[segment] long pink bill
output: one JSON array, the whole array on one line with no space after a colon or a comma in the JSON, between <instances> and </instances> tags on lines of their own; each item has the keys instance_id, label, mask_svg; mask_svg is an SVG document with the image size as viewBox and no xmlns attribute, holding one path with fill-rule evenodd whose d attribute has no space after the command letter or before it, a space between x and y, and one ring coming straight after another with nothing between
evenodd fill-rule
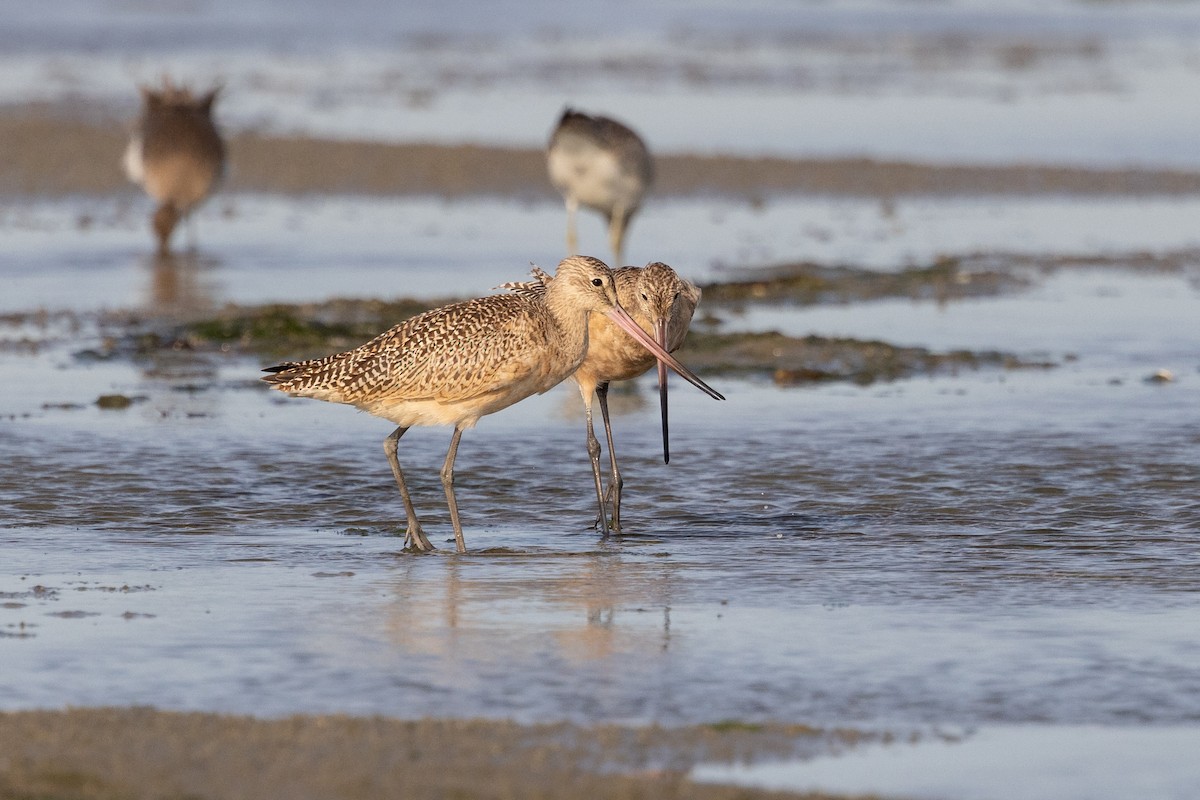
<instances>
[{"instance_id":1,"label":"long pink bill","mask_svg":"<svg viewBox=\"0 0 1200 800\"><path fill-rule=\"evenodd\" d=\"M677 360L640 328L624 309L617 305L607 312L607 316L619 327L640 343L660 361L664 362L686 380L713 398L719 400L725 400L724 396L709 386L689 369Z\"/></svg>"},{"instance_id":2,"label":"long pink bill","mask_svg":"<svg viewBox=\"0 0 1200 800\"><path fill-rule=\"evenodd\" d=\"M657 360L657 367L660 398L661 419L662 423L663 451L664 463L669 464L670 458L668 424L668 374L667 365L661 360ZM661 318L655 322L655 338L660 347L666 350L667 319Z\"/></svg>"}]
</instances>

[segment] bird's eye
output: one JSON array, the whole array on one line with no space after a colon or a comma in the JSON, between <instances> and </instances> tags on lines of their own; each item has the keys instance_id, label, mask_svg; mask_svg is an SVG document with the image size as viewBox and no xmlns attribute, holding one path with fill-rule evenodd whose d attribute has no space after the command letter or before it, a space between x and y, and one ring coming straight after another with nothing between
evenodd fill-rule
<instances>
[{"instance_id":1,"label":"bird's eye","mask_svg":"<svg viewBox=\"0 0 1200 800\"><path fill-rule=\"evenodd\" d=\"M648 297L644 292L643 294L642 292L641 297L644 301L648 301Z\"/></svg>"},{"instance_id":2,"label":"bird's eye","mask_svg":"<svg viewBox=\"0 0 1200 800\"><path fill-rule=\"evenodd\" d=\"M599 287L603 285L603 280L599 278L593 278L591 282L593 286Z\"/></svg>"}]
</instances>

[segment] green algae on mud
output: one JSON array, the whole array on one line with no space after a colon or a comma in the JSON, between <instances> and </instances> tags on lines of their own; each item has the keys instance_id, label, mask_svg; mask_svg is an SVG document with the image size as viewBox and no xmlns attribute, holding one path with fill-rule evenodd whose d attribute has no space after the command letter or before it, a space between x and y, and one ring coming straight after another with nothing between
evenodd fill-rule
<instances>
[{"instance_id":1,"label":"green algae on mud","mask_svg":"<svg viewBox=\"0 0 1200 800\"><path fill-rule=\"evenodd\" d=\"M1030 283L1028 279L1010 270L967 269L964 258L945 256L926 266L912 266L896 272L875 271L851 266L831 266L807 262L776 265L754 270L755 275L742 280L706 284L702 287L704 304L709 305L736 305L751 302L770 302L809 305L895 298L927 299L941 302L972 297L990 296L1028 287Z\"/></svg>"},{"instance_id":2,"label":"green algae on mud","mask_svg":"<svg viewBox=\"0 0 1200 800\"><path fill-rule=\"evenodd\" d=\"M701 761L733 762L812 755L878 738L860 731L779 724L632 728L613 725L582 726L565 723L531 725L489 720L355 718L343 715L297 716L274 720L206 713L160 711L147 708L91 708L0 713L0 797L72 800L167 797L351 800L460 797L483 798L712 798L827 798L824 794L801 794L693 783L687 773Z\"/></svg>"},{"instance_id":3,"label":"green algae on mud","mask_svg":"<svg viewBox=\"0 0 1200 800\"><path fill-rule=\"evenodd\" d=\"M921 347L902 347L880 341L815 336L795 337L776 332L719 332L698 323L690 332L681 352L689 366L709 371L766 377L782 385L847 380L862 385L920 375L950 374L959 369L1010 368L1048 365L1027 363L1015 355L998 351L966 351L935 352ZM410 300L387 302L342 300L325 303L296 305L228 306L215 317L167 325L149 332L138 325L128 329L116 349L137 358L151 358L162 353L192 352L197 354L218 352L275 359L298 359L322 356L357 346L413 314L426 310L426 304Z\"/></svg>"},{"instance_id":4,"label":"green algae on mud","mask_svg":"<svg viewBox=\"0 0 1200 800\"><path fill-rule=\"evenodd\" d=\"M892 345L883 341L817 336L793 337L775 331L721 334L692 330L686 342L686 361L690 367L714 372L769 376L778 385L792 385L836 381L848 381L862 385L923 375L944 375L967 369L996 368L1008 369L1054 366L1044 362L1028 362L1013 354L996 351L956 350L938 353L922 347Z\"/></svg>"},{"instance_id":5,"label":"green algae on mud","mask_svg":"<svg viewBox=\"0 0 1200 800\"><path fill-rule=\"evenodd\" d=\"M190 352L225 352L252 355L296 358L325 355L337 350L357 346L403 320L451 300L424 301L403 298L389 301L373 299L335 299L311 303L228 304L210 315L182 319L129 312L109 312L99 320L107 344L101 351L86 350L75 353L78 358L103 359L121 355L137 358L150 356L165 351Z\"/></svg>"},{"instance_id":6,"label":"green algae on mud","mask_svg":"<svg viewBox=\"0 0 1200 800\"><path fill-rule=\"evenodd\" d=\"M1003 295L1032 288L1039 278L1065 269L1116 269L1155 274L1177 274L1193 268L1200 259L1200 248L1187 248L1163 252L1142 251L1115 253L1048 254L1016 252L976 252L941 256L929 264L919 264L893 271L874 270L850 265L792 262L737 269L740 279L703 284L703 307L724 306L736 308L750 303L767 303L805 305L836 304L898 298L944 302Z\"/></svg>"},{"instance_id":7,"label":"green algae on mud","mask_svg":"<svg viewBox=\"0 0 1200 800\"><path fill-rule=\"evenodd\" d=\"M1007 256L943 257L932 264L890 273L849 266L827 266L809 263L776 265L744 271L744 279L705 285L702 310L684 346L684 358L695 368L769 378L782 385L845 380L860 384L969 369L1043 366L997 350L935 352L921 347L901 347L881 341L815 336L794 337L777 332L721 332L721 310L772 304L807 305L860 302L896 297L944 302L1028 288L1031 271L1063 265L1023 261L1020 269L1010 268ZM100 345L75 352L78 361L99 361L117 358L160 361L169 357L179 364L210 354L228 354L277 360L320 357L358 346L412 316L456 299L396 299L390 300L339 298L316 303L229 304L206 315L174 316L132 311L102 313L94 317L101 333ZM11 314L0 322L54 328L57 335L77 336L87 323L80 314L48 322L44 314ZM1074 258L1070 265L1091 262Z\"/></svg>"},{"instance_id":8,"label":"green algae on mud","mask_svg":"<svg viewBox=\"0 0 1200 800\"><path fill-rule=\"evenodd\" d=\"M271 304L260 306L229 305L215 316L186 323L176 335L193 346L201 348L217 346L264 354L299 355L320 355L332 348L354 347L398 322L439 305L408 299L390 301L338 299L314 304Z\"/></svg>"}]
</instances>

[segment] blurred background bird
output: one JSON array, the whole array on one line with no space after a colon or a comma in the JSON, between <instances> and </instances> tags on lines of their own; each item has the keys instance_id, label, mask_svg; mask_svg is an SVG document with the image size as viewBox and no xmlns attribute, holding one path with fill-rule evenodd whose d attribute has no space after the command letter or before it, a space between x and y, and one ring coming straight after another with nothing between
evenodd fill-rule
<instances>
[{"instance_id":1,"label":"blurred background bird","mask_svg":"<svg viewBox=\"0 0 1200 800\"><path fill-rule=\"evenodd\" d=\"M129 179L143 188L158 204L151 220L160 255L169 252L171 236L180 220L186 218L209 196L223 176L225 165L225 146L213 120L213 106L219 92L219 86L195 97L189 88L173 86L169 79L164 79L161 91L141 86L143 103L141 116L123 157L123 167Z\"/></svg>"},{"instance_id":2,"label":"blurred background bird","mask_svg":"<svg viewBox=\"0 0 1200 800\"><path fill-rule=\"evenodd\" d=\"M611 118L586 114L566 108L550 138L547 153L548 168L551 181L564 197L567 213L567 249L570 255L579 251L575 213L581 205L599 211L607 220L610 246L614 254L614 266L622 266L624 238L631 219L639 208L644 195L653 183L654 175L652 158L643 140L629 127Z\"/></svg>"}]
</instances>

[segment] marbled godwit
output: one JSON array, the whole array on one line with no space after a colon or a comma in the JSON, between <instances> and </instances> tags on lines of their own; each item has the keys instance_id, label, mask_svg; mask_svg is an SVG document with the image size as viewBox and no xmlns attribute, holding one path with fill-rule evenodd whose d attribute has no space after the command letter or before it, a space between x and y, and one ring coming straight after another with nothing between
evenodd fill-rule
<instances>
[{"instance_id":1,"label":"marbled godwit","mask_svg":"<svg viewBox=\"0 0 1200 800\"><path fill-rule=\"evenodd\" d=\"M196 98L187 88L175 88L166 79L160 92L141 86L143 101L142 115L124 155L123 166L130 180L140 185L159 205L152 218L152 225L158 241L159 253L169 251L169 240L179 220L185 218L209 195L223 174L225 154L222 140L212 119L212 108L219 89L213 89Z\"/></svg>"},{"instance_id":2,"label":"marbled godwit","mask_svg":"<svg viewBox=\"0 0 1200 800\"><path fill-rule=\"evenodd\" d=\"M622 263L623 239L630 220L639 207L643 196L653 181L653 164L646 145L634 131L617 121L603 116L591 116L566 108L550 138L547 159L551 182L564 196L567 213L567 247L570 254L577 252L576 212L580 204L604 214L608 220L610 244L617 264Z\"/></svg>"},{"instance_id":3,"label":"marbled godwit","mask_svg":"<svg viewBox=\"0 0 1200 800\"><path fill-rule=\"evenodd\" d=\"M418 522L397 456L399 438L413 425L453 424L455 428L441 474L459 552L466 552L453 484L453 466L462 432L474 426L480 418L550 388L569 376L582 363L588 347L588 312L602 312L692 383L715 397L721 397L654 342L619 305L611 271L599 260L584 256L565 258L543 292L496 295L441 307L409 319L354 350L311 361L285 363L268 369L264 380L288 394L350 404L400 426L384 440L384 448L404 503L408 527L406 542L419 551L433 549Z\"/></svg>"},{"instance_id":4,"label":"marbled godwit","mask_svg":"<svg viewBox=\"0 0 1200 800\"><path fill-rule=\"evenodd\" d=\"M606 498L612 498L611 529L620 532L620 504L623 482L616 460L607 401L609 382L632 379L645 373L658 360L632 339L602 318L593 316L589 320L589 346L585 359L573 376L585 403L588 451L591 461L599 509L597 525L606 525ZM699 288L682 278L667 264L655 261L643 268L623 267L613 272L619 301L643 330L652 335L661 347L672 353L682 345L701 293ZM599 465L600 446L593 429L592 406L593 393L599 399L610 458L611 477L607 492L603 489ZM658 362L664 461L669 463L669 444L666 364ZM535 267L536 282L506 284L504 288L535 293L555 280Z\"/></svg>"}]
</instances>

